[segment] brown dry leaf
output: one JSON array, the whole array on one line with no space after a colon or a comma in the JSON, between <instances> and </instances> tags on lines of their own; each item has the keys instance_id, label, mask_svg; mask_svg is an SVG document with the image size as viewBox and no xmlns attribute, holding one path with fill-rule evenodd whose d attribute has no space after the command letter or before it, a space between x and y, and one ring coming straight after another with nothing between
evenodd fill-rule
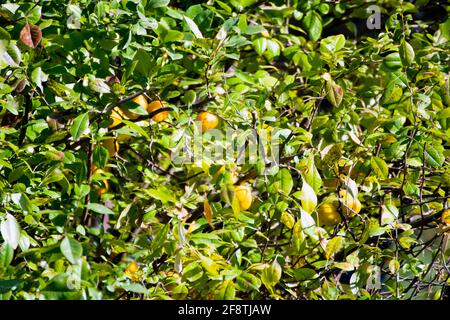
<instances>
[{"instance_id":1,"label":"brown dry leaf","mask_svg":"<svg viewBox=\"0 0 450 320\"><path fill-rule=\"evenodd\" d=\"M212 224L212 210L210 205L207 198L206 200L205 198L204 205L204 214L205 216L207 221L212 228L214 228Z\"/></svg>"},{"instance_id":2,"label":"brown dry leaf","mask_svg":"<svg viewBox=\"0 0 450 320\"><path fill-rule=\"evenodd\" d=\"M36 48L42 38L42 33L41 29L37 26L27 23L23 28L20 33L20 38L22 42L26 45L31 48Z\"/></svg>"}]
</instances>

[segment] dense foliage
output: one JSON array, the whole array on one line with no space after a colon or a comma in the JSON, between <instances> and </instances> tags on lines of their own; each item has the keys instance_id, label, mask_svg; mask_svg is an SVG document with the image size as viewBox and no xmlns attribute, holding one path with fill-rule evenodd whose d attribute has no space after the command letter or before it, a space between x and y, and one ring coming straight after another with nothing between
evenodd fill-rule
<instances>
[{"instance_id":1,"label":"dense foliage","mask_svg":"<svg viewBox=\"0 0 450 320\"><path fill-rule=\"evenodd\" d=\"M450 155L450 6L443 1L356 0L352 1L301 0L273 1L241 0L180 1L172 0L121 0L101 1L79 0L13 0L0 4L0 299L391 299L443 299L449 296L449 241ZM219 162L206 156L193 162L174 161L172 154L186 146L186 139L200 133L194 121L211 116L201 111L212 112L211 129L234 129L242 147L248 131L273 134L280 144L279 163L269 159L268 150L262 150L256 161L237 162L237 152ZM203 127L204 145L220 143ZM146 109L146 101L162 101Z\"/></svg>"}]
</instances>

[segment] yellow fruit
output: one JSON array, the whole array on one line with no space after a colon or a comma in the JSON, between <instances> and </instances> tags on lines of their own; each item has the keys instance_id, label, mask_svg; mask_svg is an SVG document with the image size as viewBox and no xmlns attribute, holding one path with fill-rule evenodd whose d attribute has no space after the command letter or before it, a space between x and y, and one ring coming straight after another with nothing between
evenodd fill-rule
<instances>
[{"instance_id":1,"label":"yellow fruit","mask_svg":"<svg viewBox=\"0 0 450 320\"><path fill-rule=\"evenodd\" d=\"M344 190L340 190L339 194L341 198L340 199L341 202L351 211L350 214L356 214L360 212L361 210L361 204L358 198L355 199L351 194L346 191L348 190L342 189Z\"/></svg>"},{"instance_id":2,"label":"yellow fruit","mask_svg":"<svg viewBox=\"0 0 450 320\"><path fill-rule=\"evenodd\" d=\"M119 149L119 144L117 140L113 138L107 138L109 139L102 140L101 145L107 149L110 157L113 157L118 153Z\"/></svg>"},{"instance_id":3,"label":"yellow fruit","mask_svg":"<svg viewBox=\"0 0 450 320\"><path fill-rule=\"evenodd\" d=\"M95 164L92 164L91 173L94 174L98 172L99 173L104 173L109 171L109 169L110 168L106 167L102 169L97 168Z\"/></svg>"},{"instance_id":4,"label":"yellow fruit","mask_svg":"<svg viewBox=\"0 0 450 320\"><path fill-rule=\"evenodd\" d=\"M248 186L242 185L240 185L235 187L235 194L239 202L239 205L241 210L245 210L249 209L252 203L252 199L251 188Z\"/></svg>"},{"instance_id":5,"label":"yellow fruit","mask_svg":"<svg viewBox=\"0 0 450 320\"><path fill-rule=\"evenodd\" d=\"M100 196L105 193L108 192L109 188L109 183L106 179L102 181L102 185L104 186L94 185L94 188L97 194ZM96 168L97 167L93 166L93 174L104 174L105 172L104 170Z\"/></svg>"},{"instance_id":6,"label":"yellow fruit","mask_svg":"<svg viewBox=\"0 0 450 320\"><path fill-rule=\"evenodd\" d=\"M323 203L318 209L318 213L319 221L320 225L331 226L333 226L341 222L341 218L337 210L337 205L334 203Z\"/></svg>"},{"instance_id":7,"label":"yellow fruit","mask_svg":"<svg viewBox=\"0 0 450 320\"><path fill-rule=\"evenodd\" d=\"M214 128L218 125L219 121L217 116L215 114L208 112L202 112L200 113L199 113L196 119L196 120L201 122L201 131L203 132Z\"/></svg>"},{"instance_id":8,"label":"yellow fruit","mask_svg":"<svg viewBox=\"0 0 450 320\"><path fill-rule=\"evenodd\" d=\"M441 219L442 223L447 224L445 225L450 225L450 209L446 209L442 214Z\"/></svg>"},{"instance_id":9,"label":"yellow fruit","mask_svg":"<svg viewBox=\"0 0 450 320\"><path fill-rule=\"evenodd\" d=\"M123 112L119 107L116 107L112 109L110 118L112 121L112 122L108 127L108 128L112 128L118 125L122 122L122 119L126 119L126 118Z\"/></svg>"},{"instance_id":10,"label":"yellow fruit","mask_svg":"<svg viewBox=\"0 0 450 320\"><path fill-rule=\"evenodd\" d=\"M138 281L139 279L139 267L135 260L129 263L125 270L125 275L134 281Z\"/></svg>"},{"instance_id":11,"label":"yellow fruit","mask_svg":"<svg viewBox=\"0 0 450 320\"><path fill-rule=\"evenodd\" d=\"M148 103L146 98L144 95L140 95L132 99L133 102L139 105L142 109L146 110L148 105ZM133 120L137 119L139 116L139 115L127 109L123 109L123 111L126 117Z\"/></svg>"},{"instance_id":12,"label":"yellow fruit","mask_svg":"<svg viewBox=\"0 0 450 320\"><path fill-rule=\"evenodd\" d=\"M163 104L160 102L162 101L155 100L148 104L147 111L149 113L159 109L163 107ZM168 112L166 111L162 111L164 112L161 112L152 117L152 120L156 121L154 122L159 122L164 121L168 116Z\"/></svg>"},{"instance_id":13,"label":"yellow fruit","mask_svg":"<svg viewBox=\"0 0 450 320\"><path fill-rule=\"evenodd\" d=\"M105 187L96 186L94 187L97 194L100 196L105 193L108 192L109 188L109 185L108 180L103 180L102 182L104 186Z\"/></svg>"},{"instance_id":14,"label":"yellow fruit","mask_svg":"<svg viewBox=\"0 0 450 320\"><path fill-rule=\"evenodd\" d=\"M132 275L138 272L139 271L139 267L137 263L135 262L137 261L132 261L127 267L125 270L125 273Z\"/></svg>"}]
</instances>

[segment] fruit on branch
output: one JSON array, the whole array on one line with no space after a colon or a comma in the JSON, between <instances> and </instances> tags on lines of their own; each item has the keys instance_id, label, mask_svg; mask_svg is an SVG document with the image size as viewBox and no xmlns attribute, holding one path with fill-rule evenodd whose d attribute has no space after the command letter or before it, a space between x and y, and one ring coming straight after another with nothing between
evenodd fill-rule
<instances>
[{"instance_id":1,"label":"fruit on branch","mask_svg":"<svg viewBox=\"0 0 450 320\"><path fill-rule=\"evenodd\" d=\"M218 124L219 122L218 117L214 114L210 112L200 112L197 117L196 120L200 122L201 122L201 131L204 132L211 129L215 128Z\"/></svg>"},{"instance_id":2,"label":"fruit on branch","mask_svg":"<svg viewBox=\"0 0 450 320\"><path fill-rule=\"evenodd\" d=\"M446 225L450 225L450 209L446 209L442 214L441 219L442 223Z\"/></svg>"},{"instance_id":3,"label":"fruit on branch","mask_svg":"<svg viewBox=\"0 0 450 320\"><path fill-rule=\"evenodd\" d=\"M138 119L139 115L127 109L123 109L119 107L114 107L111 112L111 117L112 123L107 127L109 128L113 128L120 124L124 118L126 120L130 119L133 120ZM144 95L140 95L136 97L131 100L141 107L145 110L148 106L146 97Z\"/></svg>"},{"instance_id":4,"label":"fruit on branch","mask_svg":"<svg viewBox=\"0 0 450 320\"><path fill-rule=\"evenodd\" d=\"M129 274L134 274L138 272L139 271L139 267L135 260L131 261L127 267L126 266L125 272Z\"/></svg>"},{"instance_id":5,"label":"fruit on branch","mask_svg":"<svg viewBox=\"0 0 450 320\"><path fill-rule=\"evenodd\" d=\"M361 204L359 200L359 199L353 197L347 190L344 189L339 191L340 198L339 199L344 206L348 209L350 209L346 212L351 216L360 212L361 210Z\"/></svg>"},{"instance_id":6,"label":"fruit on branch","mask_svg":"<svg viewBox=\"0 0 450 320\"><path fill-rule=\"evenodd\" d=\"M116 107L112 109L110 118L112 121L112 123L107 127L109 128L113 128L120 124L122 121L122 119L127 119L127 118L124 113L119 107Z\"/></svg>"},{"instance_id":7,"label":"fruit on branch","mask_svg":"<svg viewBox=\"0 0 450 320\"><path fill-rule=\"evenodd\" d=\"M119 149L119 144L117 140L113 138L109 138L101 141L101 145L107 149L110 157L113 157L118 153Z\"/></svg>"},{"instance_id":8,"label":"fruit on branch","mask_svg":"<svg viewBox=\"0 0 450 320\"><path fill-rule=\"evenodd\" d=\"M336 202L326 202L321 205L318 209L319 224L322 225L329 226L333 226L340 223L341 222L341 218L337 210L338 207Z\"/></svg>"},{"instance_id":9,"label":"fruit on branch","mask_svg":"<svg viewBox=\"0 0 450 320\"><path fill-rule=\"evenodd\" d=\"M140 95L132 99L133 102L139 105L142 109L146 110L148 105L148 103L146 98L144 95ZM133 112L130 110L124 108L123 111L123 112L128 119L134 120L138 118L139 116L140 115Z\"/></svg>"},{"instance_id":10,"label":"fruit on branch","mask_svg":"<svg viewBox=\"0 0 450 320\"><path fill-rule=\"evenodd\" d=\"M240 185L235 187L235 194L238 200L239 204L241 210L245 210L249 209L252 203L252 198L253 200L252 193L251 194L252 190L249 186L242 185Z\"/></svg>"},{"instance_id":11,"label":"fruit on branch","mask_svg":"<svg viewBox=\"0 0 450 320\"><path fill-rule=\"evenodd\" d=\"M138 273L139 271L139 267L137 263L133 259L126 268L125 271L125 275L132 279L132 280L137 281L139 277Z\"/></svg>"},{"instance_id":12,"label":"fruit on branch","mask_svg":"<svg viewBox=\"0 0 450 320\"><path fill-rule=\"evenodd\" d=\"M94 188L97 194L98 195L100 196L105 193L108 192L109 188L109 183L107 179L103 179L105 180L101 181L101 185L94 185ZM105 170L99 169L94 166L93 167L93 174L105 174L106 172Z\"/></svg>"},{"instance_id":13,"label":"fruit on branch","mask_svg":"<svg viewBox=\"0 0 450 320\"><path fill-rule=\"evenodd\" d=\"M163 107L164 102L163 102L156 100L148 104L147 108L147 112L149 112L149 113L157 110ZM164 121L168 116L168 112L166 111L162 111L164 112L160 112L151 118L156 122L159 122Z\"/></svg>"}]
</instances>

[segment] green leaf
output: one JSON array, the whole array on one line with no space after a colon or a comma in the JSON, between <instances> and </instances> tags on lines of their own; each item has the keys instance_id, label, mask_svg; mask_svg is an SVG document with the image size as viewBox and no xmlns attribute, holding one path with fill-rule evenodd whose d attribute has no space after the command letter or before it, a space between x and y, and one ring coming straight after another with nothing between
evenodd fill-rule
<instances>
[{"instance_id":1,"label":"green leaf","mask_svg":"<svg viewBox=\"0 0 450 320\"><path fill-rule=\"evenodd\" d=\"M277 260L275 259L274 259L271 265L267 266L266 268L262 270L261 277L261 279L263 283L269 290L271 289L280 281L282 273L282 269Z\"/></svg>"},{"instance_id":2,"label":"green leaf","mask_svg":"<svg viewBox=\"0 0 450 320\"><path fill-rule=\"evenodd\" d=\"M293 243L295 250L299 253L303 252L303 251L306 247L305 235L304 235L301 223L301 221L297 221L294 225L293 232Z\"/></svg>"},{"instance_id":3,"label":"green leaf","mask_svg":"<svg viewBox=\"0 0 450 320\"><path fill-rule=\"evenodd\" d=\"M391 71L401 69L402 65L402 60L401 62L400 54L397 52L395 52L390 54L385 57L383 62L384 66L390 70Z\"/></svg>"},{"instance_id":4,"label":"green leaf","mask_svg":"<svg viewBox=\"0 0 450 320\"><path fill-rule=\"evenodd\" d=\"M62 241L60 245L60 249L62 254L73 264L77 263L81 257L83 249L80 243L74 239L68 236L66 236Z\"/></svg>"},{"instance_id":5,"label":"green leaf","mask_svg":"<svg viewBox=\"0 0 450 320\"><path fill-rule=\"evenodd\" d=\"M315 279L319 276L318 275L315 270L308 268L297 268L299 269L294 269L293 272L294 278L299 281L306 281Z\"/></svg>"},{"instance_id":6,"label":"green leaf","mask_svg":"<svg viewBox=\"0 0 450 320\"><path fill-rule=\"evenodd\" d=\"M419 197L420 193L419 187L413 183L409 181L407 181L404 186L403 189L406 195L412 197Z\"/></svg>"},{"instance_id":7,"label":"green leaf","mask_svg":"<svg viewBox=\"0 0 450 320\"><path fill-rule=\"evenodd\" d=\"M14 255L14 250L11 245L10 245L7 243L3 243L1 247L0 248L0 267L1 267L5 268L9 266L13 259Z\"/></svg>"},{"instance_id":8,"label":"green leaf","mask_svg":"<svg viewBox=\"0 0 450 320\"><path fill-rule=\"evenodd\" d=\"M334 107L338 107L341 103L343 99L343 90L341 86L337 85L328 73L326 73L321 77L326 80L325 85L326 95L327 99Z\"/></svg>"},{"instance_id":9,"label":"green leaf","mask_svg":"<svg viewBox=\"0 0 450 320\"><path fill-rule=\"evenodd\" d=\"M444 148L441 146L426 145L425 156L425 158L426 164L434 168L440 168L444 164L445 158L443 151ZM423 150L423 145L421 149Z\"/></svg>"},{"instance_id":10,"label":"green leaf","mask_svg":"<svg viewBox=\"0 0 450 320\"><path fill-rule=\"evenodd\" d=\"M19 242L20 232L20 228L18 223L14 216L8 213L6 216L6 219L1 222L0 227L1 234L6 243L7 243L15 250L17 247Z\"/></svg>"},{"instance_id":11,"label":"green leaf","mask_svg":"<svg viewBox=\"0 0 450 320\"><path fill-rule=\"evenodd\" d=\"M20 282L18 279L11 279L9 280L0 280L0 294L2 294L10 291L14 289L19 286Z\"/></svg>"},{"instance_id":12,"label":"green leaf","mask_svg":"<svg viewBox=\"0 0 450 320\"><path fill-rule=\"evenodd\" d=\"M7 64L12 67L18 67L22 59L21 53L19 49L16 45L4 40L0 40L0 59L4 61Z\"/></svg>"},{"instance_id":13,"label":"green leaf","mask_svg":"<svg viewBox=\"0 0 450 320\"><path fill-rule=\"evenodd\" d=\"M104 147L100 145L97 145L94 149L93 153L93 157L94 163L95 164L97 168L103 168L107 165L109 157L109 153L107 149Z\"/></svg>"},{"instance_id":14,"label":"green leaf","mask_svg":"<svg viewBox=\"0 0 450 320\"><path fill-rule=\"evenodd\" d=\"M19 205L24 212L30 212L34 211L34 209L33 205L26 194L24 193L15 193L10 195L13 202L14 203Z\"/></svg>"},{"instance_id":15,"label":"green leaf","mask_svg":"<svg viewBox=\"0 0 450 320\"><path fill-rule=\"evenodd\" d=\"M289 195L293 187L293 180L291 175L288 169L284 168L283 168L279 171L278 175L279 181L279 190L283 192L285 195Z\"/></svg>"},{"instance_id":16,"label":"green leaf","mask_svg":"<svg viewBox=\"0 0 450 320\"><path fill-rule=\"evenodd\" d=\"M59 169L56 169L49 172L48 173L42 181L41 184L41 186L45 186L51 183L57 182L60 181L65 178L65 176L63 172Z\"/></svg>"},{"instance_id":17,"label":"green leaf","mask_svg":"<svg viewBox=\"0 0 450 320\"><path fill-rule=\"evenodd\" d=\"M413 47L407 42L403 39L402 38L400 45L399 52L403 65L407 66L411 65L414 61L415 57L415 53Z\"/></svg>"},{"instance_id":18,"label":"green leaf","mask_svg":"<svg viewBox=\"0 0 450 320\"><path fill-rule=\"evenodd\" d=\"M164 43L173 42L179 41L184 39L184 35L182 32L175 30L168 30L164 35L163 37L163 41Z\"/></svg>"},{"instance_id":19,"label":"green leaf","mask_svg":"<svg viewBox=\"0 0 450 320\"><path fill-rule=\"evenodd\" d=\"M333 36L330 36L321 40L320 47L321 54L322 53L326 53L324 54L331 53L335 53L345 47L345 36L341 34Z\"/></svg>"},{"instance_id":20,"label":"green leaf","mask_svg":"<svg viewBox=\"0 0 450 320\"><path fill-rule=\"evenodd\" d=\"M263 55L267 48L267 40L265 37L261 37L259 38L258 38L253 41L253 45L255 49L256 52L261 56Z\"/></svg>"},{"instance_id":21,"label":"green leaf","mask_svg":"<svg viewBox=\"0 0 450 320\"><path fill-rule=\"evenodd\" d=\"M101 204L97 203L89 203L87 206L88 209L95 212L102 214L109 215L114 215L114 212L105 206Z\"/></svg>"},{"instance_id":22,"label":"green leaf","mask_svg":"<svg viewBox=\"0 0 450 320\"><path fill-rule=\"evenodd\" d=\"M345 241L343 237L339 236L336 236L334 237L328 241L325 251L325 255L328 260L341 250Z\"/></svg>"},{"instance_id":23,"label":"green leaf","mask_svg":"<svg viewBox=\"0 0 450 320\"><path fill-rule=\"evenodd\" d=\"M136 70L142 74L142 75L147 77L152 75L155 70L155 59L145 50L141 48L136 52L136 53L133 59L135 61L137 61L136 68Z\"/></svg>"},{"instance_id":24,"label":"green leaf","mask_svg":"<svg viewBox=\"0 0 450 320\"><path fill-rule=\"evenodd\" d=\"M169 202L173 202L174 203L176 202L172 195L168 190L164 188L159 188L161 189L146 189L145 192L149 194L149 195L165 204Z\"/></svg>"},{"instance_id":25,"label":"green leaf","mask_svg":"<svg viewBox=\"0 0 450 320\"><path fill-rule=\"evenodd\" d=\"M128 127L134 131L138 133L144 137L148 140L150 140L150 137L146 131L141 127L135 123L131 121L126 120L122 120L123 123Z\"/></svg>"},{"instance_id":26,"label":"green leaf","mask_svg":"<svg viewBox=\"0 0 450 320\"><path fill-rule=\"evenodd\" d=\"M89 113L87 112L76 117L70 129L70 132L74 140L75 141L79 140L79 139L89 126Z\"/></svg>"},{"instance_id":27,"label":"green leaf","mask_svg":"<svg viewBox=\"0 0 450 320\"><path fill-rule=\"evenodd\" d=\"M307 183L311 186L316 194L318 194L322 186L322 179L318 171L316 166L315 165L314 158L313 154L308 157L307 164L307 171L305 175L305 179Z\"/></svg>"},{"instance_id":28,"label":"green leaf","mask_svg":"<svg viewBox=\"0 0 450 320\"><path fill-rule=\"evenodd\" d=\"M101 93L110 93L110 88L103 79L91 79L93 80L89 80L89 88L96 92Z\"/></svg>"},{"instance_id":29,"label":"green leaf","mask_svg":"<svg viewBox=\"0 0 450 320\"><path fill-rule=\"evenodd\" d=\"M447 18L447 20L439 25L439 28L442 34L447 40L448 41L450 41L450 18Z\"/></svg>"},{"instance_id":30,"label":"green leaf","mask_svg":"<svg viewBox=\"0 0 450 320\"><path fill-rule=\"evenodd\" d=\"M42 82L43 82L47 81L48 77L42 70L40 67L38 67L33 70L31 74L31 79L34 84L42 91L43 91Z\"/></svg>"},{"instance_id":31,"label":"green leaf","mask_svg":"<svg viewBox=\"0 0 450 320\"><path fill-rule=\"evenodd\" d=\"M399 210L394 206L391 204L387 204L389 205L384 205L382 206L381 215L381 224L382 226L389 225L393 224L397 219L399 214Z\"/></svg>"},{"instance_id":32,"label":"green leaf","mask_svg":"<svg viewBox=\"0 0 450 320\"><path fill-rule=\"evenodd\" d=\"M300 198L302 205L302 207L306 212L311 213L313 212L317 205L317 197L314 191L310 185L304 180L303 179L302 185L302 189L300 194Z\"/></svg>"},{"instance_id":33,"label":"green leaf","mask_svg":"<svg viewBox=\"0 0 450 320\"><path fill-rule=\"evenodd\" d=\"M170 225L168 224L166 224L158 233L154 239L151 244L151 250L154 251L160 249L166 240Z\"/></svg>"},{"instance_id":34,"label":"green leaf","mask_svg":"<svg viewBox=\"0 0 450 320\"><path fill-rule=\"evenodd\" d=\"M167 7L169 5L170 1L171 0L149 0L147 4L147 7L150 8L156 8Z\"/></svg>"},{"instance_id":35,"label":"green leaf","mask_svg":"<svg viewBox=\"0 0 450 320\"><path fill-rule=\"evenodd\" d=\"M137 283L122 283L118 286L127 291L135 293L147 295L149 293L147 289L141 284Z\"/></svg>"},{"instance_id":36,"label":"green leaf","mask_svg":"<svg viewBox=\"0 0 450 320\"><path fill-rule=\"evenodd\" d=\"M319 15L314 11L308 11L303 20L305 26L308 31L309 36L312 41L316 41L321 38L322 30L322 23L320 15Z\"/></svg>"},{"instance_id":37,"label":"green leaf","mask_svg":"<svg viewBox=\"0 0 450 320\"><path fill-rule=\"evenodd\" d=\"M234 283L230 280L225 280L216 290L215 298L219 300L234 300L235 298L235 294L236 292Z\"/></svg>"},{"instance_id":38,"label":"green leaf","mask_svg":"<svg viewBox=\"0 0 450 320\"><path fill-rule=\"evenodd\" d=\"M196 23L190 18L186 16L183 16L183 17L189 28L196 38L203 38L203 36Z\"/></svg>"},{"instance_id":39,"label":"green leaf","mask_svg":"<svg viewBox=\"0 0 450 320\"><path fill-rule=\"evenodd\" d=\"M0 159L0 166L2 166L12 170L12 167L10 163Z\"/></svg>"},{"instance_id":40,"label":"green leaf","mask_svg":"<svg viewBox=\"0 0 450 320\"><path fill-rule=\"evenodd\" d=\"M194 282L200 279L203 275L203 268L197 262L193 262L189 264L183 269L183 278L191 282Z\"/></svg>"},{"instance_id":41,"label":"green leaf","mask_svg":"<svg viewBox=\"0 0 450 320\"><path fill-rule=\"evenodd\" d=\"M267 40L267 49L265 52L265 56L270 60L280 55L281 49L279 43L273 40L269 40L271 39Z\"/></svg>"},{"instance_id":42,"label":"green leaf","mask_svg":"<svg viewBox=\"0 0 450 320\"><path fill-rule=\"evenodd\" d=\"M252 274L247 272L243 271L236 281L236 288L241 291L245 292L250 290L257 291L258 291L261 285L261 280Z\"/></svg>"},{"instance_id":43,"label":"green leaf","mask_svg":"<svg viewBox=\"0 0 450 320\"><path fill-rule=\"evenodd\" d=\"M309 213L302 209L300 209L300 222L302 229L307 235L316 240L318 238L315 232L316 230L316 225L315 221L311 215Z\"/></svg>"},{"instance_id":44,"label":"green leaf","mask_svg":"<svg viewBox=\"0 0 450 320\"><path fill-rule=\"evenodd\" d=\"M371 167L374 172L378 178L385 179L387 179L389 170L388 171L388 167L385 161L382 159L378 157L372 157L371 160Z\"/></svg>"},{"instance_id":45,"label":"green leaf","mask_svg":"<svg viewBox=\"0 0 450 320\"><path fill-rule=\"evenodd\" d=\"M0 28L0 40L10 40L11 38L11 37L8 31L1 27Z\"/></svg>"},{"instance_id":46,"label":"green leaf","mask_svg":"<svg viewBox=\"0 0 450 320\"><path fill-rule=\"evenodd\" d=\"M402 98L403 92L402 88L398 86L393 83L389 83L382 95L381 100L381 104L383 105L387 105L399 102Z\"/></svg>"},{"instance_id":47,"label":"green leaf","mask_svg":"<svg viewBox=\"0 0 450 320\"><path fill-rule=\"evenodd\" d=\"M205 256L201 256L201 264L203 268L207 273L210 277L210 278L214 278L218 276L219 275L218 271L218 267L216 263L210 258Z\"/></svg>"}]
</instances>

